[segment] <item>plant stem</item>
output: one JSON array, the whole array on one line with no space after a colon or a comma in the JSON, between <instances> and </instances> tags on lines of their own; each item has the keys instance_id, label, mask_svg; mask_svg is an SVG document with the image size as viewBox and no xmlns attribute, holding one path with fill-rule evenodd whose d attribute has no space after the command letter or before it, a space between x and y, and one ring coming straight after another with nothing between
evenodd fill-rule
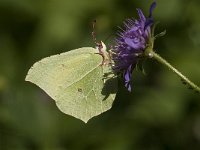
<instances>
[{"instance_id":1,"label":"plant stem","mask_svg":"<svg viewBox=\"0 0 200 150\"><path fill-rule=\"evenodd\" d=\"M169 63L158 54L153 51L150 52L151 56L152 54L152 58L153 58L170 69L171 70L177 75L179 76L184 83L188 84L191 88L200 93L200 87L199 87L191 81L179 71L175 68Z\"/></svg>"}]
</instances>

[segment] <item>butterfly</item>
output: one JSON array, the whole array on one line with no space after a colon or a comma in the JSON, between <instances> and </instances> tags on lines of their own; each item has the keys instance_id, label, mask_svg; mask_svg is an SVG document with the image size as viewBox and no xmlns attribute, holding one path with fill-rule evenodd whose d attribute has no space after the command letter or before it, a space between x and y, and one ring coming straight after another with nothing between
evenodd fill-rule
<instances>
[{"instance_id":1,"label":"butterfly","mask_svg":"<svg viewBox=\"0 0 200 150\"><path fill-rule=\"evenodd\" d=\"M109 54L106 50L106 46L103 42L99 42L96 48L88 47L84 47L72 50L59 54L44 58L34 64L29 70L26 76L25 80L33 83L39 87L47 93L55 102L58 108L64 113L72 116L81 120L86 123L89 119L102 113L110 109L111 108L116 95L117 87L117 80L111 72L111 68Z\"/></svg>"}]
</instances>

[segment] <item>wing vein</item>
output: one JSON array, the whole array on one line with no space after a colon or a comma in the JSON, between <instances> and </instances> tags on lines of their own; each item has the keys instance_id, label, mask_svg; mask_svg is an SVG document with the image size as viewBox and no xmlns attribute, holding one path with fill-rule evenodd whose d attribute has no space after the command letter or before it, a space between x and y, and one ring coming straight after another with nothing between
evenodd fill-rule
<instances>
[{"instance_id":1,"label":"wing vein","mask_svg":"<svg viewBox=\"0 0 200 150\"><path fill-rule=\"evenodd\" d=\"M98 64L98 65L93 68L93 69L89 71L84 75L80 78L66 87L65 89L66 89L73 85L81 80L89 74L99 67L101 63Z\"/></svg>"}]
</instances>

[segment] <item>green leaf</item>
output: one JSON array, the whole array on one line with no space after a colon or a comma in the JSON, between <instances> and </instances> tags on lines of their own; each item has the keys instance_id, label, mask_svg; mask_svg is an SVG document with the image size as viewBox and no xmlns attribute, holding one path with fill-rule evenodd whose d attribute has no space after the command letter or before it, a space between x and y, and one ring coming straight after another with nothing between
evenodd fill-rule
<instances>
[{"instance_id":1,"label":"green leaf","mask_svg":"<svg viewBox=\"0 0 200 150\"><path fill-rule=\"evenodd\" d=\"M51 98L55 100L56 104L60 110L66 114L70 115L82 120L86 123L89 119L102 113L110 109L114 100L116 95L117 85L117 79L113 75L109 74L110 68L111 67L102 65L102 56L98 55L96 49L90 47L86 47L77 49L67 52L45 58L37 62L32 66L27 75L25 80L31 82L35 84L45 91ZM109 76L105 76L108 74Z\"/></svg>"},{"instance_id":2,"label":"green leaf","mask_svg":"<svg viewBox=\"0 0 200 150\"><path fill-rule=\"evenodd\" d=\"M155 36L154 38L156 39L156 38L164 36L166 34L166 30L163 31Z\"/></svg>"},{"instance_id":3,"label":"green leaf","mask_svg":"<svg viewBox=\"0 0 200 150\"><path fill-rule=\"evenodd\" d=\"M137 70L141 72L145 75L146 75L146 73L144 67L144 61L146 60L140 60L136 65L136 70Z\"/></svg>"}]
</instances>

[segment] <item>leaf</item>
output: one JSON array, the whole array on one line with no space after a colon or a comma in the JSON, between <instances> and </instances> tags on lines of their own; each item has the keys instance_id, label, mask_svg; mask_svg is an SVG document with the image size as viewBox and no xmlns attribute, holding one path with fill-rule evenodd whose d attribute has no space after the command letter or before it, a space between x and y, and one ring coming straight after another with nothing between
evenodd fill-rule
<instances>
[{"instance_id":1,"label":"leaf","mask_svg":"<svg viewBox=\"0 0 200 150\"><path fill-rule=\"evenodd\" d=\"M163 31L155 36L154 38L156 39L156 38L164 36L166 34L166 30Z\"/></svg>"},{"instance_id":2,"label":"leaf","mask_svg":"<svg viewBox=\"0 0 200 150\"><path fill-rule=\"evenodd\" d=\"M109 66L102 66L102 56L98 55L96 49L89 47L84 47L67 52L45 58L35 63L28 72L25 80L31 82L35 84L45 91L51 98L55 100L56 104L60 110L64 113L75 117L82 120L86 123L89 119L102 113L110 109L114 100L116 95L117 85L117 79L113 77L105 77L105 75L109 73Z\"/></svg>"},{"instance_id":3,"label":"leaf","mask_svg":"<svg viewBox=\"0 0 200 150\"><path fill-rule=\"evenodd\" d=\"M146 75L146 73L144 67L144 60L140 60L136 65L136 70L137 70L141 72L145 75Z\"/></svg>"}]
</instances>

